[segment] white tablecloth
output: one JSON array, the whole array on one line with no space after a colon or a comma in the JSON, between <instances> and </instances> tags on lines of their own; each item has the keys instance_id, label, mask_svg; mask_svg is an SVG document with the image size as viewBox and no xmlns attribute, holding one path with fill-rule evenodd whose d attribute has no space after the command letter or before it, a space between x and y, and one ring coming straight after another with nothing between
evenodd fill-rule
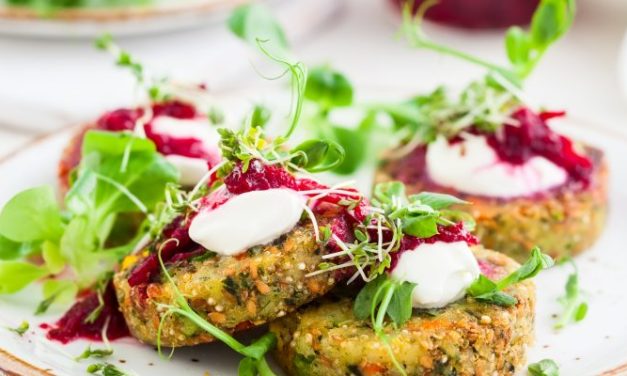
<instances>
[{"instance_id":1,"label":"white tablecloth","mask_svg":"<svg viewBox=\"0 0 627 376\"><path fill-rule=\"evenodd\" d=\"M0 155L16 150L37 133L92 118L104 109L129 103L133 97L133 82L129 75L113 67L112 59L95 50L89 40L46 40L0 37ZM412 50L396 36L399 18L386 0L348 0L343 9L304 38L300 37L295 49L307 64L330 63L347 74L359 87L396 87L420 90L428 90L441 83L459 86L482 73L478 68L428 52ZM627 101L621 92L618 76L618 60L621 42L627 26L627 0L582 0L574 29L550 51L527 83L527 94L532 102L558 109L566 109L575 117L591 125L599 124L627 134ZM166 74L176 78L208 82L210 87L220 90L256 84L261 80L251 68L246 50L221 27L216 26L147 37L126 38L118 41L127 49L139 57L151 71ZM470 32L429 25L428 30L432 38L470 51L496 61L504 61L501 32ZM295 33L303 34L303 24L315 15L308 10L302 18L284 20Z\"/></svg>"}]
</instances>

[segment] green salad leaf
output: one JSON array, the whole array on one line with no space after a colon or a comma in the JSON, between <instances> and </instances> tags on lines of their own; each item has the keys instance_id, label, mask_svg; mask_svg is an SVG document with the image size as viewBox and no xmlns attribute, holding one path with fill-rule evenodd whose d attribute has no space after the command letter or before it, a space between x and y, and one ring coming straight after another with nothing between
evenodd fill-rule
<instances>
[{"instance_id":1,"label":"green salad leaf","mask_svg":"<svg viewBox=\"0 0 627 376\"><path fill-rule=\"evenodd\" d=\"M165 185L178 181L178 171L159 154L151 141L124 133L110 133L98 131L90 131L85 134L82 160L75 174L76 178L65 198L65 210L61 210L51 187L45 186L29 189L18 194L7 203L0 213L0 256L0 293L14 293L42 277L56 275L69 267L74 273L74 280L53 285L48 282L44 285L44 298L37 310L38 314L44 312L52 303L66 301L66 296L76 293L77 289L89 287L110 271L117 262L132 249L143 232L143 221L151 219L151 212L165 197ZM25 257L32 254L41 255L44 265L37 265ZM118 236L117 232L128 234L122 237Z\"/></svg>"},{"instance_id":2,"label":"green salad leaf","mask_svg":"<svg viewBox=\"0 0 627 376\"><path fill-rule=\"evenodd\" d=\"M12 241L21 243L28 242L48 240L54 241L59 239L63 231L61 215L60 209L54 192L52 188L48 186L39 186L41 187L32 188L19 193L10 200L4 207L0 213L0 234Z\"/></svg>"}]
</instances>

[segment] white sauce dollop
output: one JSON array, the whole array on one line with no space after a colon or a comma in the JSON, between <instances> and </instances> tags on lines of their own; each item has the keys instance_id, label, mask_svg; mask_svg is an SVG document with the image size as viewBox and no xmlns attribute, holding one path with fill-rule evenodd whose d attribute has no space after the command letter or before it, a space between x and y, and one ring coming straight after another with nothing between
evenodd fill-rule
<instances>
[{"instance_id":1,"label":"white sauce dollop","mask_svg":"<svg viewBox=\"0 0 627 376\"><path fill-rule=\"evenodd\" d=\"M426 157L426 166L428 174L433 181L441 186L450 187L464 193L495 197L509 198L529 195L547 190L564 184L569 177L564 169L543 157L537 156L531 158L522 165L514 165L500 160L497 154L487 142L485 137L465 133L463 141L451 144L442 136L428 146Z\"/></svg>"},{"instance_id":2,"label":"white sauce dollop","mask_svg":"<svg viewBox=\"0 0 627 376\"><path fill-rule=\"evenodd\" d=\"M193 219L189 230L189 234L191 239L205 248L218 254L228 256L240 254L253 246L266 244L271 242L293 229L300 220L307 199L295 190L279 188L260 191L252 191L235 196L214 210L202 211Z\"/></svg>"},{"instance_id":3,"label":"white sauce dollop","mask_svg":"<svg viewBox=\"0 0 627 376\"><path fill-rule=\"evenodd\" d=\"M401 254L397 264L390 274L394 280L411 282L417 284L412 293L413 308L440 308L456 301L465 296L466 290L479 275L480 271L477 261L467 243L462 241L449 243L439 241L432 244L421 244L416 249L405 251Z\"/></svg>"},{"instance_id":4,"label":"white sauce dollop","mask_svg":"<svg viewBox=\"0 0 627 376\"><path fill-rule=\"evenodd\" d=\"M220 156L220 151L218 145L220 138L216 128L210 125L207 120L203 118L191 119L181 119L165 116L159 116L154 119L151 124L153 132L159 134L168 136L179 139L186 139L190 138L199 140L203 148L208 154L213 155ZM179 183L186 186L194 186L208 171L207 161L200 158L194 158L177 155L169 155L165 157L178 169L180 176Z\"/></svg>"}]
</instances>

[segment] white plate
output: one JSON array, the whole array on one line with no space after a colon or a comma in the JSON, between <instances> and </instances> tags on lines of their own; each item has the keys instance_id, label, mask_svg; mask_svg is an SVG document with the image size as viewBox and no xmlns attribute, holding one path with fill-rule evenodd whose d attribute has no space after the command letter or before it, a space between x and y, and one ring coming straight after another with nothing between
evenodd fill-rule
<instances>
[{"instance_id":1,"label":"white plate","mask_svg":"<svg viewBox=\"0 0 627 376\"><path fill-rule=\"evenodd\" d=\"M606 230L596 246L576 259L580 269L581 286L585 291L590 307L588 315L584 321L557 332L553 329L554 315L561 311L556 299L562 295L566 277L570 271L568 267L556 267L537 276L538 298L536 325L536 340L529 352L530 362L552 357L561 366L561 375L618 375L627 373L627 325L627 290L624 283L627 272L627 253L624 248L627 243L627 192L624 188L627 184L627 137L579 121L578 125L564 123L559 127L563 132L603 148L608 155L611 173L610 193L611 199L611 211ZM22 338L6 330L0 330L0 349L18 359L13 364L50 370L57 375L82 375L87 363L77 364L69 358L82 352L88 342L79 341L63 346L45 339L36 324L54 321L62 312L51 312L42 317L33 317L32 313L40 298L38 288L32 287L27 291L8 297L0 297L0 326L17 326L24 318L31 323L31 330ZM204 375L207 370L212 375L236 375L237 356L222 345L215 344L176 351L171 361L160 359L153 348L141 345L130 338L112 343L115 350L111 363L138 374L170 375L177 371L189 375ZM0 205L21 189L40 184L55 184L56 165L61 149L70 135L67 131L38 141L12 157L0 162Z\"/></svg>"},{"instance_id":2,"label":"white plate","mask_svg":"<svg viewBox=\"0 0 627 376\"><path fill-rule=\"evenodd\" d=\"M121 6L114 8L82 8L59 10L54 17L42 18L34 11L30 9L10 7L0 4L0 33L11 35L32 36L49 38L53 37L92 38L110 32L117 36L134 35L169 31L220 22L228 15L228 11L246 0L162 0L153 5L129 7Z\"/></svg>"}]
</instances>

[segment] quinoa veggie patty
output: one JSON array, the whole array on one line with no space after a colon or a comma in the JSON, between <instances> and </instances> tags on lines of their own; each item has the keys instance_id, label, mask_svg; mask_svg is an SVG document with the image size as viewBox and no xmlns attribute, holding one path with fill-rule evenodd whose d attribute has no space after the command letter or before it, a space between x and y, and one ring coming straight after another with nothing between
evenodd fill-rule
<instances>
[{"instance_id":1,"label":"quinoa veggie patty","mask_svg":"<svg viewBox=\"0 0 627 376\"><path fill-rule=\"evenodd\" d=\"M507 308L479 302L467 297L442 309L430 311L414 311L414 316L400 328L396 329L389 322L384 329L395 356L408 375L512 375L519 371L525 362L525 352L533 337L535 290L533 283L527 280L504 290L518 299L518 304ZM334 301L315 302L290 315L271 323L270 330L278 336L276 359L288 375L327 376L363 375L367 376L400 374L393 364L383 343L370 326L369 321L357 320L352 313L353 299L341 298ZM474 246L473 250L488 278L499 279L520 266L511 259L499 253Z\"/></svg>"},{"instance_id":2,"label":"quinoa veggie patty","mask_svg":"<svg viewBox=\"0 0 627 376\"><path fill-rule=\"evenodd\" d=\"M197 313L218 327L228 332L234 332L253 327L282 316L326 293L335 285L334 274L325 274L305 278L306 273L314 271L322 260L323 250L315 239L313 226L307 218L290 232L269 245L257 246L237 256L220 256L210 252L192 259L165 265L178 289ZM124 263L124 270L115 275L114 282L119 303L132 335L144 343L156 344L158 327L165 309L159 308L159 304L174 304L173 289L161 272L150 280L152 281L131 287L128 280L134 266L142 260L130 255ZM165 346L178 347L210 342L215 339L185 318L169 315L164 323L160 342Z\"/></svg>"},{"instance_id":3,"label":"quinoa veggie patty","mask_svg":"<svg viewBox=\"0 0 627 376\"><path fill-rule=\"evenodd\" d=\"M466 194L436 184L430 180L425 169L424 156L424 148L419 148L403 158L384 162L376 174L376 182L399 180L406 184L408 193L412 194L424 191L433 191L449 193L472 203L470 206L455 208L470 212L478 223L475 233L487 248L495 249L521 262L527 259L532 248L537 245L546 253L555 258L575 255L592 246L603 230L607 214L608 198L607 192L608 178L608 167L602 150L587 146L585 150L587 155L591 157L594 165L594 170L589 186L585 187L568 184L558 189L529 197L505 199Z\"/></svg>"}]
</instances>

